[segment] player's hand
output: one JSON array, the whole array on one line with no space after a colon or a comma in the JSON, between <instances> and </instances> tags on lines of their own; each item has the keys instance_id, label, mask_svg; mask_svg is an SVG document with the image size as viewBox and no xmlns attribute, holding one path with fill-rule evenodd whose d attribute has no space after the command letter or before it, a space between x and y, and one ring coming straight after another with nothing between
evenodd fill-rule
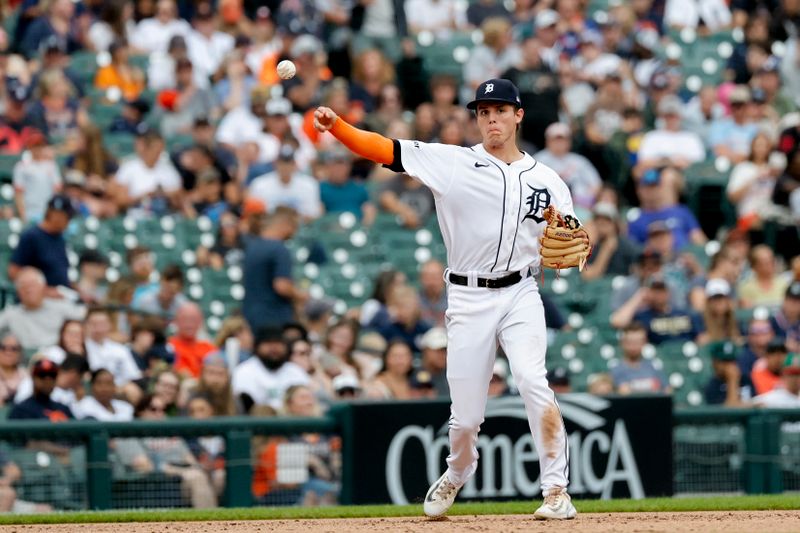
<instances>
[{"instance_id":1,"label":"player's hand","mask_svg":"<svg viewBox=\"0 0 800 533\"><path fill-rule=\"evenodd\" d=\"M331 109L327 107L321 106L314 111L314 126L317 131L321 132L325 132L330 130L338 118L338 115Z\"/></svg>"}]
</instances>

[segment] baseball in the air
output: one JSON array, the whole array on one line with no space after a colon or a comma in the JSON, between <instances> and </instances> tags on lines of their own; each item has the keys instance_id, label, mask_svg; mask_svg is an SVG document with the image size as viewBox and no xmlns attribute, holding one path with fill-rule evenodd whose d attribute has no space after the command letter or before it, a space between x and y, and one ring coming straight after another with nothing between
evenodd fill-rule
<instances>
[{"instance_id":1,"label":"baseball in the air","mask_svg":"<svg viewBox=\"0 0 800 533\"><path fill-rule=\"evenodd\" d=\"M279 62L277 66L277 73L281 79L290 79L294 77L296 73L296 67L294 63L290 60L284 60Z\"/></svg>"}]
</instances>

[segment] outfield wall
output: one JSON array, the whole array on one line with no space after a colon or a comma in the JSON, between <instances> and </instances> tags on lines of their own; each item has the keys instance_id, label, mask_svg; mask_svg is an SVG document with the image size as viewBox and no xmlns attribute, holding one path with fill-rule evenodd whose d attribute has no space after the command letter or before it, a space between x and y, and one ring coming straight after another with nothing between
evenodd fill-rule
<instances>
[{"instance_id":1,"label":"outfield wall","mask_svg":"<svg viewBox=\"0 0 800 533\"><path fill-rule=\"evenodd\" d=\"M447 402L366 403L337 404L326 417L310 419L231 417L200 422L188 419L112 424L85 421L61 423L5 421L0 427L0 459L17 463L23 476L15 485L20 504L47 503L58 509L165 508L197 506L197 484L207 484L217 495L214 504L231 507L262 505L313 505L325 503L412 503L421 501L429 482L440 474L447 451L446 429L449 412ZM641 497L693 493L774 493L800 490L800 410L774 410L703 408L673 410L668 396L595 398L581 393L558 396L569 435L571 492L581 498ZM479 446L482 457L476 477L461 493L466 500L510 500L538 498L538 465L519 397L490 400ZM124 459L132 440L144 442L156 451L148 471ZM217 450L217 454L190 465L168 452L182 443L192 450Z\"/></svg>"}]
</instances>

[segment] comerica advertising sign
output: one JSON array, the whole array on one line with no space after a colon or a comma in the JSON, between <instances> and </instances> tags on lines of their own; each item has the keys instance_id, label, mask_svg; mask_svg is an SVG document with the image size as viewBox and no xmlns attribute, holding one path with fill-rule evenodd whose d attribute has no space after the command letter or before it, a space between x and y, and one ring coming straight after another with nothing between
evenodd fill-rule
<instances>
[{"instance_id":1,"label":"comerica advertising sign","mask_svg":"<svg viewBox=\"0 0 800 533\"><path fill-rule=\"evenodd\" d=\"M585 498L635 498L670 495L672 491L672 406L670 397L662 396L601 398L585 394L565 394L558 397L570 442L570 494ZM356 466L353 503L387 503L404 504L422 501L429 485L442 474L448 450L447 426L449 403L436 401L398 404L353 403ZM465 500L508 500L537 498L540 492L538 460L521 397L490 399L478 443L480 460L477 473L461 491L459 498Z\"/></svg>"}]
</instances>

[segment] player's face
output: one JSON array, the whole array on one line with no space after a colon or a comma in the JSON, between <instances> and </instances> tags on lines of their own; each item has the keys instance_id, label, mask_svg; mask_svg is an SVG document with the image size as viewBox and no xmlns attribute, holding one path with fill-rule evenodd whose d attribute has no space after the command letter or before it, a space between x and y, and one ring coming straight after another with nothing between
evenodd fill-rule
<instances>
[{"instance_id":1,"label":"player's face","mask_svg":"<svg viewBox=\"0 0 800 533\"><path fill-rule=\"evenodd\" d=\"M482 103L478 105L476 112L478 124L484 144L490 147L498 148L510 142L515 144L515 138L517 126L521 121L524 113L522 109L518 109L509 104L497 103Z\"/></svg>"}]
</instances>

